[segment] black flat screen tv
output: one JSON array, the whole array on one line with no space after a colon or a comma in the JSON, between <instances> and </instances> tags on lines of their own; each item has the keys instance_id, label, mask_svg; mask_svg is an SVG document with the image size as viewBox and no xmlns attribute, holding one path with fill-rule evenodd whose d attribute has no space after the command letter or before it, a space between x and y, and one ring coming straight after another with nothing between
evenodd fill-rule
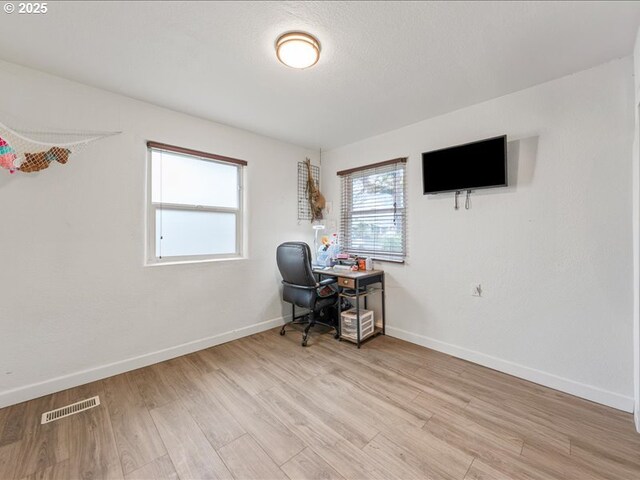
<instances>
[{"instance_id":1,"label":"black flat screen tv","mask_svg":"<svg viewBox=\"0 0 640 480\"><path fill-rule=\"evenodd\" d=\"M423 190L424 195L446 192L473 190L492 187L507 186L507 172L506 135L423 153L422 158Z\"/></svg>"}]
</instances>

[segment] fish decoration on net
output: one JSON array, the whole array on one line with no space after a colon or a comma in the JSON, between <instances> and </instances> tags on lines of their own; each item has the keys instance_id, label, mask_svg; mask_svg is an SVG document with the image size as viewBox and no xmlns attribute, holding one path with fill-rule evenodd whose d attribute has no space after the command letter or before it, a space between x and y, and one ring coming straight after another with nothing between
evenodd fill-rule
<instances>
[{"instance_id":1,"label":"fish decoration on net","mask_svg":"<svg viewBox=\"0 0 640 480\"><path fill-rule=\"evenodd\" d=\"M120 133L119 132L25 132L12 129L0 123L0 167L7 170L12 174L18 171L24 173L35 173L48 168L51 164L56 163L64 165L68 163L70 155L76 153L90 143L96 140Z\"/></svg>"}]
</instances>

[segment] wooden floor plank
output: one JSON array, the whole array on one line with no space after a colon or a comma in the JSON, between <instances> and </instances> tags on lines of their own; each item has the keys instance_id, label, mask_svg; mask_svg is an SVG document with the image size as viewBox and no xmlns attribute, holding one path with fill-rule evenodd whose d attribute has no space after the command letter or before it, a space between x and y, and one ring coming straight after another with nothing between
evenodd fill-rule
<instances>
[{"instance_id":1,"label":"wooden floor plank","mask_svg":"<svg viewBox=\"0 0 640 480\"><path fill-rule=\"evenodd\" d=\"M465 475L464 480L520 480L519 478L513 477L509 478L503 473L487 465L476 458Z\"/></svg>"},{"instance_id":2,"label":"wooden floor plank","mask_svg":"<svg viewBox=\"0 0 640 480\"><path fill-rule=\"evenodd\" d=\"M538 425L546 431L555 431L564 436L589 437L598 436L608 443L615 444L622 448L640 449L640 438L629 423L629 414L606 407L514 377L472 364L474 375L461 374L459 381L465 383L465 388L481 401L498 407L501 411L508 412L529 422Z\"/></svg>"},{"instance_id":3,"label":"wooden floor plank","mask_svg":"<svg viewBox=\"0 0 640 480\"><path fill-rule=\"evenodd\" d=\"M184 359L180 358L161 369L161 376L167 382L173 385L182 403L189 412L211 444L216 449L238 438L246 433L244 429L215 396L209 395L207 386L203 381L197 367Z\"/></svg>"},{"instance_id":4,"label":"wooden floor plank","mask_svg":"<svg viewBox=\"0 0 640 480\"><path fill-rule=\"evenodd\" d=\"M250 351L259 356L264 365L269 365L269 369L276 377L280 382L297 383L304 382L317 375L324 372L318 369L317 362L310 361L309 355L297 355L295 351L289 354L289 361L283 360L281 350L277 349L274 344L265 342L255 338L247 337L243 343L241 348L245 351Z\"/></svg>"},{"instance_id":5,"label":"wooden floor plank","mask_svg":"<svg viewBox=\"0 0 640 480\"><path fill-rule=\"evenodd\" d=\"M426 410L435 414L447 415L456 414L461 414L466 409L471 400L463 399L457 396L453 396L441 391L437 392L433 391L428 393L422 392L410 403L421 409Z\"/></svg>"},{"instance_id":6,"label":"wooden floor plank","mask_svg":"<svg viewBox=\"0 0 640 480\"><path fill-rule=\"evenodd\" d=\"M568 435L537 422L533 419L508 408L478 399L473 399L465 410L464 415L476 423L497 432L503 432L517 438L521 438L529 444L552 448L568 454L570 449L570 440Z\"/></svg>"},{"instance_id":7,"label":"wooden floor plank","mask_svg":"<svg viewBox=\"0 0 640 480\"><path fill-rule=\"evenodd\" d=\"M20 478L17 473L19 466L18 459L22 446L22 441L17 441L0 447L0 479L15 479Z\"/></svg>"},{"instance_id":8,"label":"wooden floor plank","mask_svg":"<svg viewBox=\"0 0 640 480\"><path fill-rule=\"evenodd\" d=\"M262 480L266 479L275 480L286 480L287 476L283 472L264 451L256 441L249 435L245 435L219 449L218 452L236 479L257 480Z\"/></svg>"},{"instance_id":9,"label":"wooden floor plank","mask_svg":"<svg viewBox=\"0 0 640 480\"><path fill-rule=\"evenodd\" d=\"M501 472L500 477L513 478L549 478L548 474L541 471L538 477L536 473L537 468L527 459L523 458L520 454L524 446L524 439L511 436L509 432L488 428L476 423L465 416L436 414L423 428L438 438L474 457L476 464L488 467L483 470L476 466L478 476L481 471L485 475L491 477L487 472Z\"/></svg>"},{"instance_id":10,"label":"wooden floor plank","mask_svg":"<svg viewBox=\"0 0 640 480\"><path fill-rule=\"evenodd\" d=\"M416 456L389 440L384 434L380 434L371 441L364 449L366 453L384 462L388 469L394 472L400 478L411 480L421 480L425 478L436 478L444 480L450 480L457 478L455 472L439 471L435 464L426 460Z\"/></svg>"},{"instance_id":11,"label":"wooden floor plank","mask_svg":"<svg viewBox=\"0 0 640 480\"><path fill-rule=\"evenodd\" d=\"M356 446L360 448L364 447L369 441L379 433L378 429L374 428L371 424L372 422L364 421L364 416L357 412L334 401L335 399L322 396L314 395L313 390L306 389L304 385L281 385L280 388L284 390L290 398L297 402L304 410L317 417L325 424Z\"/></svg>"},{"instance_id":12,"label":"wooden floor plank","mask_svg":"<svg viewBox=\"0 0 640 480\"><path fill-rule=\"evenodd\" d=\"M136 386L146 405L150 409L159 407L176 400L177 396L173 387L168 383L164 379L159 372L163 367L165 363L162 363L129 372L126 374L131 384Z\"/></svg>"},{"instance_id":13,"label":"wooden floor plank","mask_svg":"<svg viewBox=\"0 0 640 480\"><path fill-rule=\"evenodd\" d=\"M470 455L482 458L482 452L504 452L508 454L519 455L524 445L524 439L502 434L478 424L461 415L449 414L435 414L423 428L438 438L466 452Z\"/></svg>"},{"instance_id":14,"label":"wooden floor plank","mask_svg":"<svg viewBox=\"0 0 640 480\"><path fill-rule=\"evenodd\" d=\"M587 480L623 480L619 477L614 477L610 471L605 475L600 474L588 464L583 462L576 458L554 449L535 445L530 445L525 442L522 452L521 458L530 465L531 470L545 474L552 478L564 479Z\"/></svg>"},{"instance_id":15,"label":"wooden floor plank","mask_svg":"<svg viewBox=\"0 0 640 480\"><path fill-rule=\"evenodd\" d=\"M104 404L59 420L58 422L69 422L69 478L122 479L123 473L107 408ZM72 403L98 395L104 398L104 391L102 382L95 382L69 390L69 402Z\"/></svg>"},{"instance_id":16,"label":"wooden floor plank","mask_svg":"<svg viewBox=\"0 0 640 480\"><path fill-rule=\"evenodd\" d=\"M123 479L128 479L251 478L330 479L531 480L630 480L640 478L640 440L631 415L384 335L356 349L352 344L335 341L332 336L315 331L307 348L300 347L301 332L291 330L283 337L274 329L124 374L0 410L0 480ZM46 411L96 395L103 399L99 407L41 426L38 417Z\"/></svg>"},{"instance_id":17,"label":"wooden floor plank","mask_svg":"<svg viewBox=\"0 0 640 480\"><path fill-rule=\"evenodd\" d=\"M344 410L355 418L374 427L379 430L381 425L388 425L407 424L422 427L431 417L432 413L425 409L416 408L409 403L401 406L388 398L376 395L369 391L364 390L357 385L333 374L326 374L315 378L306 384L300 387L310 395L314 394L321 398L327 398L332 399L333 407Z\"/></svg>"},{"instance_id":18,"label":"wooden floor plank","mask_svg":"<svg viewBox=\"0 0 640 480\"><path fill-rule=\"evenodd\" d=\"M169 456L165 455L138 469L126 475L124 480L179 480L179 477Z\"/></svg>"},{"instance_id":19,"label":"wooden floor plank","mask_svg":"<svg viewBox=\"0 0 640 480\"><path fill-rule=\"evenodd\" d=\"M392 478L395 474L376 458L368 455L362 450L353 445L315 416L305 410L280 387L273 387L267 391L261 393L258 397L265 407L276 413L283 423L316 452L326 462L346 478L369 479L385 479Z\"/></svg>"},{"instance_id":20,"label":"wooden floor plank","mask_svg":"<svg viewBox=\"0 0 640 480\"><path fill-rule=\"evenodd\" d=\"M186 362L200 374L208 373L216 369L216 367L212 366L201 354L200 352L195 352L184 356L183 358Z\"/></svg>"},{"instance_id":21,"label":"wooden floor plank","mask_svg":"<svg viewBox=\"0 0 640 480\"><path fill-rule=\"evenodd\" d=\"M44 470L69 458L69 423L57 421L41 425L41 417L43 413L68 405L69 401L68 391L64 391L51 395L44 396L27 403L24 421L24 432L18 457L18 464L14 476L19 477L25 477L39 471Z\"/></svg>"},{"instance_id":22,"label":"wooden floor plank","mask_svg":"<svg viewBox=\"0 0 640 480\"><path fill-rule=\"evenodd\" d=\"M570 456L579 458L581 462L585 463L595 470L602 473L609 472L613 472L622 477L631 477L640 470L640 449L635 449L629 450L620 448L618 443L612 445L599 443L594 439L572 438L571 443Z\"/></svg>"},{"instance_id":23,"label":"wooden floor plank","mask_svg":"<svg viewBox=\"0 0 640 480\"><path fill-rule=\"evenodd\" d=\"M344 480L344 477L334 469L319 456L310 448L305 449L280 467L291 480L321 479L326 480Z\"/></svg>"},{"instance_id":24,"label":"wooden floor plank","mask_svg":"<svg viewBox=\"0 0 640 480\"><path fill-rule=\"evenodd\" d=\"M238 422L261 446L264 450L278 465L283 464L307 446L270 411L264 408L251 396L222 372L213 372L203 377L209 389L210 395L218 399Z\"/></svg>"},{"instance_id":25,"label":"wooden floor plank","mask_svg":"<svg viewBox=\"0 0 640 480\"><path fill-rule=\"evenodd\" d=\"M270 332L262 332L264 333L249 337L252 341L252 345L258 344L272 352L277 353L278 363L288 366L299 367L300 375L311 377L328 373L332 365L325 361L324 355L316 355L313 349L300 348L299 337L293 338L291 334L284 337L274 335ZM323 338L324 342L333 341L329 339ZM299 371L295 367L294 370Z\"/></svg>"},{"instance_id":26,"label":"wooden floor plank","mask_svg":"<svg viewBox=\"0 0 640 480\"><path fill-rule=\"evenodd\" d=\"M4 408L0 409L0 434L4 431L5 421L8 415L9 408Z\"/></svg>"},{"instance_id":27,"label":"wooden floor plank","mask_svg":"<svg viewBox=\"0 0 640 480\"><path fill-rule=\"evenodd\" d=\"M105 392L104 403L108 409L123 470L125 475L136 470L167 453L144 401L138 390L132 387L127 375L120 375L104 380L104 387ZM140 443L141 438L146 440Z\"/></svg>"},{"instance_id":28,"label":"wooden floor plank","mask_svg":"<svg viewBox=\"0 0 640 480\"><path fill-rule=\"evenodd\" d=\"M378 455L390 462L394 459L398 460L424 475L439 478L463 478L472 462L474 457L466 452L460 447L449 444L426 431L415 427L388 429L377 437L367 448L374 448Z\"/></svg>"},{"instance_id":29,"label":"wooden floor plank","mask_svg":"<svg viewBox=\"0 0 640 480\"><path fill-rule=\"evenodd\" d=\"M10 444L22 439L25 431L25 427L27 403L25 402L8 407L4 415L4 424L2 429L0 432L0 447Z\"/></svg>"},{"instance_id":30,"label":"wooden floor plank","mask_svg":"<svg viewBox=\"0 0 640 480\"><path fill-rule=\"evenodd\" d=\"M171 460L180 478L185 479L233 479L232 475L185 408L177 401L152 410L151 414L169 454Z\"/></svg>"},{"instance_id":31,"label":"wooden floor plank","mask_svg":"<svg viewBox=\"0 0 640 480\"><path fill-rule=\"evenodd\" d=\"M40 470L26 477L23 477L23 480L70 480L69 460L65 460L65 461L49 466L42 470Z\"/></svg>"},{"instance_id":32,"label":"wooden floor plank","mask_svg":"<svg viewBox=\"0 0 640 480\"><path fill-rule=\"evenodd\" d=\"M321 344L317 350L323 349L327 358L335 365L331 373L342 377L346 380L359 385L364 389L381 396L388 397L400 404L412 401L421 391L419 387L398 374L367 363L355 353L344 349L336 350L336 346L327 347Z\"/></svg>"},{"instance_id":33,"label":"wooden floor plank","mask_svg":"<svg viewBox=\"0 0 640 480\"><path fill-rule=\"evenodd\" d=\"M242 339L238 341L238 345L232 345L226 344L220 346L221 357L219 370L224 371L227 377L231 379L245 391L251 394L256 394L280 383L280 380L273 371L278 369L277 365L272 365L271 368L265 368L266 362L257 354L250 349L243 348Z\"/></svg>"}]
</instances>

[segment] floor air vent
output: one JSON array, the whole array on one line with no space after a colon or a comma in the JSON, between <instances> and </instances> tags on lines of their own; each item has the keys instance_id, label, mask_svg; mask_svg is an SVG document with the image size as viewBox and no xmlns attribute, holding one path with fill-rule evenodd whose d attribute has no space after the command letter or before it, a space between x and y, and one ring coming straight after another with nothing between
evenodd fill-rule
<instances>
[{"instance_id":1,"label":"floor air vent","mask_svg":"<svg viewBox=\"0 0 640 480\"><path fill-rule=\"evenodd\" d=\"M100 405L100 400L98 395L89 399L83 400L64 407L43 413L41 420L41 424L45 424L95 407Z\"/></svg>"}]
</instances>

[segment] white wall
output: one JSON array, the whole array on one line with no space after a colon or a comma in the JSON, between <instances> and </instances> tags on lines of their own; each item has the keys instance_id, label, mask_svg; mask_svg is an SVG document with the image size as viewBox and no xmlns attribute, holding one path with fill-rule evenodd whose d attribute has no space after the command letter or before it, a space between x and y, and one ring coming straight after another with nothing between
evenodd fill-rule
<instances>
[{"instance_id":1,"label":"white wall","mask_svg":"<svg viewBox=\"0 0 640 480\"><path fill-rule=\"evenodd\" d=\"M409 254L406 265L380 264L388 273L388 334L403 338L630 412L633 407L633 390L632 191L633 82L632 58L624 58L598 67L327 152L322 160L324 194L339 207L339 185L336 170L408 155L409 232L408 243ZM508 134L509 187L475 192L472 196L472 210L453 211L453 194L422 196L420 152L503 134ZM471 283L482 283L483 298L471 297Z\"/></svg>"},{"instance_id":2,"label":"white wall","mask_svg":"<svg viewBox=\"0 0 640 480\"><path fill-rule=\"evenodd\" d=\"M634 48L634 71L635 95L633 105L635 120L633 136L633 162L632 173L633 195L632 221L633 231L633 287L634 309L633 321L634 325L633 335L634 345L634 390L635 402L634 413L636 428L640 433L640 106L640 30L639 28Z\"/></svg>"},{"instance_id":3,"label":"white wall","mask_svg":"<svg viewBox=\"0 0 640 480\"><path fill-rule=\"evenodd\" d=\"M0 63L0 122L17 122L23 127L123 131L121 135L93 143L64 166L56 164L37 174L16 174L0 171L0 376L0 407L199 349L281 323L284 310L279 297L280 278L275 265L275 248L282 240L312 240L310 225L297 225L296 163L308 156L317 162L317 153L243 131L188 116L7 63ZM215 263L144 267L146 140L154 140L247 160L248 259Z\"/></svg>"}]
</instances>

